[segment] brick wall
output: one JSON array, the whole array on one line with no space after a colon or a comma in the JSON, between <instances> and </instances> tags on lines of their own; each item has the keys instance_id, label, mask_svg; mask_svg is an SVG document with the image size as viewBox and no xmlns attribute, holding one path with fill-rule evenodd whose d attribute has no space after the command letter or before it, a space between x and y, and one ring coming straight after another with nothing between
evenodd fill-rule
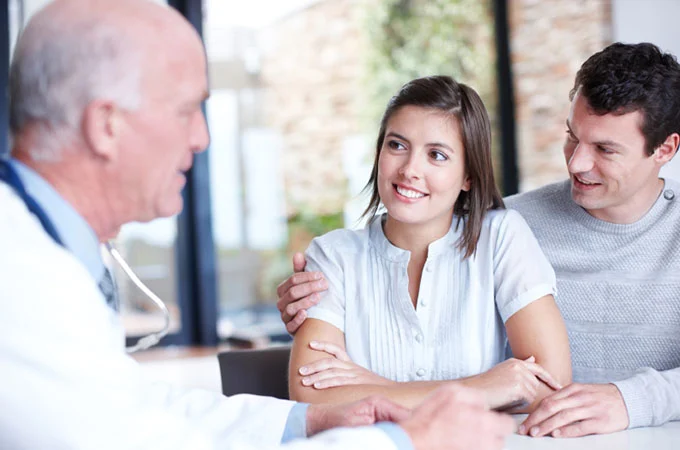
<instances>
[{"instance_id":1,"label":"brick wall","mask_svg":"<svg viewBox=\"0 0 680 450\"><path fill-rule=\"evenodd\" d=\"M264 49L261 78L264 87L265 125L281 133L284 144L283 166L288 210L290 215L305 207L317 214L328 214L343 210L348 195L346 175L343 171L342 149L346 139L355 138L365 131L360 123L364 37L361 28L363 6L367 0L323 0L292 14L260 32L260 42ZM509 0L509 10L511 55L515 80L515 94L520 176L520 190L525 191L567 177L562 152L566 117L569 109L568 95L576 72L586 58L611 42L611 0ZM372 146L372 137L367 137L367 145Z\"/></svg>"},{"instance_id":2,"label":"brick wall","mask_svg":"<svg viewBox=\"0 0 680 450\"><path fill-rule=\"evenodd\" d=\"M316 214L327 214L342 211L347 196L345 175L342 169L342 148L344 139L359 132L357 108L361 101L356 94L361 91L362 47L361 19L357 17L361 0L329 0L316 3L283 19L262 32L261 37L265 50L262 66L262 83L264 87L265 124L281 133L284 144L284 175L289 213L297 212L300 207L308 208Z\"/></svg>"},{"instance_id":3,"label":"brick wall","mask_svg":"<svg viewBox=\"0 0 680 450\"><path fill-rule=\"evenodd\" d=\"M562 150L566 128L565 123L569 110L568 94L572 87L575 74L582 63L592 54L598 51L611 42L611 0L510 0L509 13L512 67L515 80L515 95L520 178L520 190L524 191L566 178L566 170Z\"/></svg>"}]
</instances>

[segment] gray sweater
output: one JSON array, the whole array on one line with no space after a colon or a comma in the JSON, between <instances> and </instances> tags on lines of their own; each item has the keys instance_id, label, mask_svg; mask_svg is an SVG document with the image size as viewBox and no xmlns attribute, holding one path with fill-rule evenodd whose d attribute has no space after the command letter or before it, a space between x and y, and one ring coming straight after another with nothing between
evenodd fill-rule
<instances>
[{"instance_id":1,"label":"gray sweater","mask_svg":"<svg viewBox=\"0 0 680 450\"><path fill-rule=\"evenodd\" d=\"M571 200L569 181L554 184L506 199L507 206L520 212L529 224L557 274L557 303L565 319L570 339L575 382L596 383L614 382L622 393L630 420L630 427L659 425L671 420L680 420L680 182L668 179L662 193L648 213L636 223L624 225L608 223L594 218Z\"/></svg>"}]
</instances>

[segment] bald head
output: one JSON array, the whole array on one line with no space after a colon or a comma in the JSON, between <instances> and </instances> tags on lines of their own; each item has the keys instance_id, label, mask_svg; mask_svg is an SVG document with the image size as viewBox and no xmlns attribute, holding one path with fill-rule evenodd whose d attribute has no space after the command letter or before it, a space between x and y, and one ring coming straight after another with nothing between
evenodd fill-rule
<instances>
[{"instance_id":1,"label":"bald head","mask_svg":"<svg viewBox=\"0 0 680 450\"><path fill-rule=\"evenodd\" d=\"M44 135L41 143L30 150L32 159L57 159L65 139L69 141L77 140L83 112L89 103L98 99L110 100L123 109L136 110L143 100L145 78L152 78L160 73L181 53L180 48L201 46L200 38L186 20L171 8L144 0L55 0L30 19L17 44L10 73L10 125L13 136L19 136L27 129L38 130Z\"/></svg>"},{"instance_id":2,"label":"bald head","mask_svg":"<svg viewBox=\"0 0 680 450\"><path fill-rule=\"evenodd\" d=\"M200 38L188 22L173 8L147 0L55 0L34 16L33 22L45 29L51 24L60 24L53 28L60 28L63 33L65 27L73 29L75 33L85 32L90 28L108 27L117 30L119 38L131 40L133 46L130 50L139 48L146 53L161 49L160 57L173 48L167 45L190 42L201 46Z\"/></svg>"}]
</instances>

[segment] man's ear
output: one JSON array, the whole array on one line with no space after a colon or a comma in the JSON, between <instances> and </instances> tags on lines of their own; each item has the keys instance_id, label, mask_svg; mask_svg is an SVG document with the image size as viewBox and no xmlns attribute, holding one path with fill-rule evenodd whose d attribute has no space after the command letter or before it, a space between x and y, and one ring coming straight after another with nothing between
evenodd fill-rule
<instances>
[{"instance_id":1,"label":"man's ear","mask_svg":"<svg viewBox=\"0 0 680 450\"><path fill-rule=\"evenodd\" d=\"M662 165L670 161L673 157L677 151L678 147L680 144L680 135L677 133L672 133L667 137L665 141L656 148L652 156L656 162Z\"/></svg>"},{"instance_id":2,"label":"man's ear","mask_svg":"<svg viewBox=\"0 0 680 450\"><path fill-rule=\"evenodd\" d=\"M82 124L83 136L90 150L98 157L108 160L113 160L117 159L118 142L120 130L120 112L113 102L106 100L95 100L87 105L83 113L82 120Z\"/></svg>"}]
</instances>

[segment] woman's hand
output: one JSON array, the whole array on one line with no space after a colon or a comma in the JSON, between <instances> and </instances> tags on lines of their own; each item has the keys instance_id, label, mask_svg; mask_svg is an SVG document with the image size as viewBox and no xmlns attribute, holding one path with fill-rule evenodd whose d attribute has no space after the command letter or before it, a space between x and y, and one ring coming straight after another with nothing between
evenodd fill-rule
<instances>
[{"instance_id":1,"label":"woman's hand","mask_svg":"<svg viewBox=\"0 0 680 450\"><path fill-rule=\"evenodd\" d=\"M317 389L323 389L340 386L349 385L388 385L397 383L378 375L352 362L348 355L343 349L336 345L329 343L312 341L308 344L311 349L327 353L333 357L315 361L299 368L298 373L303 376L302 380L302 384L306 386L311 386Z\"/></svg>"},{"instance_id":2,"label":"woman's hand","mask_svg":"<svg viewBox=\"0 0 680 450\"><path fill-rule=\"evenodd\" d=\"M525 360L511 358L495 366L486 372L470 379L468 384L483 390L486 394L489 407L493 409L506 409L533 403L537 396L539 386L542 382L555 391L563 387L542 367L535 363L535 358L531 356Z\"/></svg>"}]
</instances>

